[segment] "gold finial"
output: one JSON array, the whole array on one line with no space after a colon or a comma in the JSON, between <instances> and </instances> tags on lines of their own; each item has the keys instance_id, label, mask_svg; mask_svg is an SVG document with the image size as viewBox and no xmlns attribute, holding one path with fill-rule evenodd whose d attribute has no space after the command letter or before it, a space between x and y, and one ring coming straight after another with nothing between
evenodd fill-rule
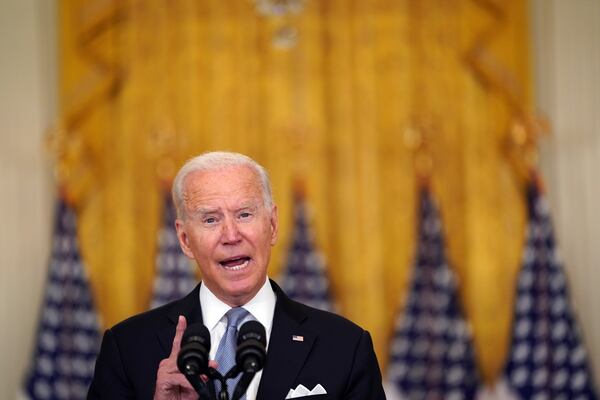
<instances>
[{"instance_id":1,"label":"gold finial","mask_svg":"<svg viewBox=\"0 0 600 400\"><path fill-rule=\"evenodd\" d=\"M547 136L550 132L550 125L547 119L542 116L529 113L526 113L515 116L510 124L508 137L509 141L509 156L512 160L516 168L517 172L527 180L533 179L539 181L540 178L532 177L532 173L537 170L539 162L539 144L542 137Z\"/></svg>"},{"instance_id":2,"label":"gold finial","mask_svg":"<svg viewBox=\"0 0 600 400\"><path fill-rule=\"evenodd\" d=\"M428 121L419 121L409 124L404 131L404 140L405 146L413 153L413 163L416 176L420 184L427 185L429 181L433 171L434 164L429 143L429 139L432 128L432 124Z\"/></svg>"},{"instance_id":3,"label":"gold finial","mask_svg":"<svg viewBox=\"0 0 600 400\"><path fill-rule=\"evenodd\" d=\"M154 163L156 175L161 185L168 187L176 172L176 158L179 137L174 123L170 117L165 117L157 123L154 129L150 131L147 137L146 148L146 153L150 160Z\"/></svg>"}]
</instances>

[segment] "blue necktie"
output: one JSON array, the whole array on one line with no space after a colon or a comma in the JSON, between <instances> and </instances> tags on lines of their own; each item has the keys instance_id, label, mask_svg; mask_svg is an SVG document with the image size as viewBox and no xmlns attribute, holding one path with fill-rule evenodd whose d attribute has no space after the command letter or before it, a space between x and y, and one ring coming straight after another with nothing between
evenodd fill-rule
<instances>
[{"instance_id":1,"label":"blue necktie","mask_svg":"<svg viewBox=\"0 0 600 400\"><path fill-rule=\"evenodd\" d=\"M227 326L226 331L220 342L215 358L218 364L218 371L224 376L235 364L235 356L237 344L237 333L238 327L241 321L248 316L249 312L241 307L231 308L226 314L227 320ZM232 394L242 374L239 374L236 378L232 379L227 382L229 395L230 400L232 398ZM215 382L217 391L217 395L220 390L220 382ZM242 400L247 399L245 395L240 399Z\"/></svg>"}]
</instances>

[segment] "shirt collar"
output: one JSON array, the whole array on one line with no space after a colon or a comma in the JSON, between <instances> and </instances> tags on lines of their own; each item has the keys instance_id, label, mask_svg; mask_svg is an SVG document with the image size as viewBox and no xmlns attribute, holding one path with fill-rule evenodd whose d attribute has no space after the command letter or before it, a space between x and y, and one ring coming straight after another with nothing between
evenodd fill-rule
<instances>
[{"instance_id":1,"label":"shirt collar","mask_svg":"<svg viewBox=\"0 0 600 400\"><path fill-rule=\"evenodd\" d=\"M264 284L254 297L248 302L242 306L245 309L259 322L263 325L268 333L271 329L276 301L276 296L267 277ZM222 318L231 307L218 298L203 284L201 284L199 296L202 312L203 322L210 332Z\"/></svg>"}]
</instances>

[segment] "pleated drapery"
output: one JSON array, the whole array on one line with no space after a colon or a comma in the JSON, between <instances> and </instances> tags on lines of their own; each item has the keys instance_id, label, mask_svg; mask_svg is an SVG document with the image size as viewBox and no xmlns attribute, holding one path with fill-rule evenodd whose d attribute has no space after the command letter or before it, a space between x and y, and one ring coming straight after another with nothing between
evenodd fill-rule
<instances>
[{"instance_id":1,"label":"pleated drapery","mask_svg":"<svg viewBox=\"0 0 600 400\"><path fill-rule=\"evenodd\" d=\"M499 65L510 77L499 75L507 86L524 88L518 101L529 103L527 3L522 1L424 0L305 0L302 9L279 15L262 15L253 0L188 0L62 0L60 10L61 123L54 135L58 156L57 170L66 194L79 211L81 249L89 269L98 307L107 326L147 307L151 295L157 232L161 217L162 191L184 160L206 150L231 150L248 154L269 169L280 214L281 235L271 261L270 275L278 275L293 226L293 187L300 182L312 212L317 244L327 258L333 293L342 313L372 332L381 365L385 368L393 319L405 296L415 247L417 187L414 148L426 148L433 196L438 200L446 231L449 258L459 277L461 300L473 329L480 365L488 380L498 374L507 352L513 303L514 283L523 244L525 210L521 181L504 150L514 109L477 67Z\"/></svg>"}]
</instances>

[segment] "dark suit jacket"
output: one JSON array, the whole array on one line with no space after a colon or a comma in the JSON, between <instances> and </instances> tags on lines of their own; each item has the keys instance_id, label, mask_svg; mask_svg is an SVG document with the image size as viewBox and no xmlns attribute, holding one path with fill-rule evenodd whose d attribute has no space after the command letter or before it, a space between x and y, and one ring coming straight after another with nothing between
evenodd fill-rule
<instances>
[{"instance_id":1,"label":"dark suit jacket","mask_svg":"<svg viewBox=\"0 0 600 400\"><path fill-rule=\"evenodd\" d=\"M339 316L311 308L289 299L277 285L271 281L277 299L266 361L257 396L258 400L283 400L290 389L302 384L310 390L319 383L324 387L328 394L304 397L310 400L331 399L374 400L385 399L380 372L369 333L353 323ZM88 395L88 399L118 400L123 399L153 399L154 390L158 367L161 360L169 356L177 322L178 315L185 315L189 324L202 321L198 285L191 293L182 299L125 320L105 332L92 383ZM303 336L304 341L292 341L292 335Z\"/></svg>"}]
</instances>

